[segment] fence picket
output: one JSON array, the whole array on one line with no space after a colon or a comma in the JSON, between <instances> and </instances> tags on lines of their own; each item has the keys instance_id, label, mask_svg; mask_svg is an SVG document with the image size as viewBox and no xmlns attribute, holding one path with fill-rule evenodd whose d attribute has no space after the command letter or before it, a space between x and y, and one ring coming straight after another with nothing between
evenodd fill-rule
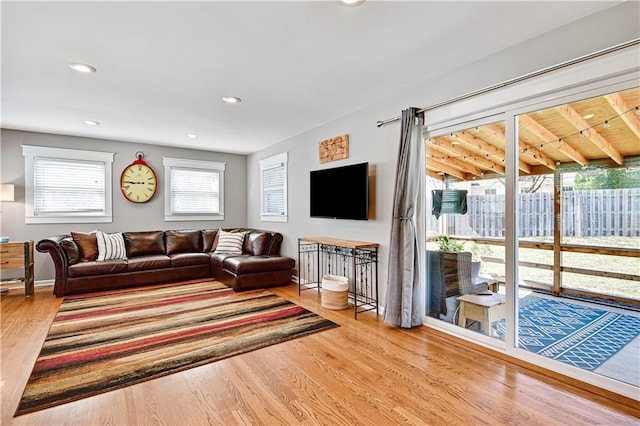
<instances>
[{"instance_id":1,"label":"fence picket","mask_svg":"<svg viewBox=\"0 0 640 426\"><path fill-rule=\"evenodd\" d=\"M630 189L564 191L562 195L562 236L640 236L640 187ZM471 234L483 237L505 237L504 195L492 195L469 195L467 200L468 212L465 216L456 215L456 219L452 222L454 229L449 230L449 234ZM553 236L553 192L541 192L539 193L524 193L519 195L519 237ZM462 232L464 228L472 232Z\"/></svg>"}]
</instances>

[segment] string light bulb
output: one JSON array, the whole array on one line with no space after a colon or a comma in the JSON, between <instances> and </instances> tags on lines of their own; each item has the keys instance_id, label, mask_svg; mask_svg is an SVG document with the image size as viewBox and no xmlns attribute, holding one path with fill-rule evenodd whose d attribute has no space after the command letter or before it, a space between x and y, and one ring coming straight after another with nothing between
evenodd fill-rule
<instances>
[{"instance_id":1,"label":"string light bulb","mask_svg":"<svg viewBox=\"0 0 640 426\"><path fill-rule=\"evenodd\" d=\"M604 123L603 127L605 128L605 129L610 127L610 125L607 119Z\"/></svg>"}]
</instances>

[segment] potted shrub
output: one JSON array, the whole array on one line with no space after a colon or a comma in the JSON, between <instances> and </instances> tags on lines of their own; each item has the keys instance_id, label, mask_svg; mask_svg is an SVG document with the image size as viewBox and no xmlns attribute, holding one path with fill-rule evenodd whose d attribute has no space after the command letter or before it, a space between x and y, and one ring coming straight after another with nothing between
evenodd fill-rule
<instances>
[{"instance_id":1,"label":"potted shrub","mask_svg":"<svg viewBox=\"0 0 640 426\"><path fill-rule=\"evenodd\" d=\"M458 241L447 235L441 235L435 238L438 245L438 249L443 252L458 253L464 251L472 252L472 282L477 283L481 266L480 247L474 242L464 242Z\"/></svg>"}]
</instances>

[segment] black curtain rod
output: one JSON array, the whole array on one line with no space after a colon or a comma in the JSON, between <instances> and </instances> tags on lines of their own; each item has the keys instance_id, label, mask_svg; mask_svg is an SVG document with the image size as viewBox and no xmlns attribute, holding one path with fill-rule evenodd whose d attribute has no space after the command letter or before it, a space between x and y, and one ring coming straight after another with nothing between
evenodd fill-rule
<instances>
[{"instance_id":1,"label":"black curtain rod","mask_svg":"<svg viewBox=\"0 0 640 426\"><path fill-rule=\"evenodd\" d=\"M497 84L472 92L465 94L449 100L420 109L416 112L421 113L486 93L502 88L554 71L595 58L624 49L633 46L640 44L640 38L635 39L594 53L593 53L568 61L549 67ZM376 126L381 127L389 123L400 120L402 116L397 116L392 118L377 121Z\"/></svg>"}]
</instances>

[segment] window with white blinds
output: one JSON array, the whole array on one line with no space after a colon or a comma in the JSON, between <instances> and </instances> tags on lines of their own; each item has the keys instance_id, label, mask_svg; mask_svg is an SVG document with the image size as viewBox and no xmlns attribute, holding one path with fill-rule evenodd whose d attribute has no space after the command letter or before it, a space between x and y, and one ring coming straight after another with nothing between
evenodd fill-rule
<instances>
[{"instance_id":1,"label":"window with white blinds","mask_svg":"<svg viewBox=\"0 0 640 426\"><path fill-rule=\"evenodd\" d=\"M287 222L288 218L287 213L287 173L288 153L283 153L261 160L260 164L261 188L261 217L262 221L270 221Z\"/></svg>"},{"instance_id":2,"label":"window with white blinds","mask_svg":"<svg viewBox=\"0 0 640 426\"><path fill-rule=\"evenodd\" d=\"M188 220L224 220L223 183L225 163L169 158L164 157L163 161L165 168L165 220L169 221Z\"/></svg>"},{"instance_id":3,"label":"window with white blinds","mask_svg":"<svg viewBox=\"0 0 640 426\"><path fill-rule=\"evenodd\" d=\"M25 223L66 223L111 222L111 194L112 188L111 184L113 153L30 146L23 146L23 155L25 159Z\"/></svg>"}]
</instances>

